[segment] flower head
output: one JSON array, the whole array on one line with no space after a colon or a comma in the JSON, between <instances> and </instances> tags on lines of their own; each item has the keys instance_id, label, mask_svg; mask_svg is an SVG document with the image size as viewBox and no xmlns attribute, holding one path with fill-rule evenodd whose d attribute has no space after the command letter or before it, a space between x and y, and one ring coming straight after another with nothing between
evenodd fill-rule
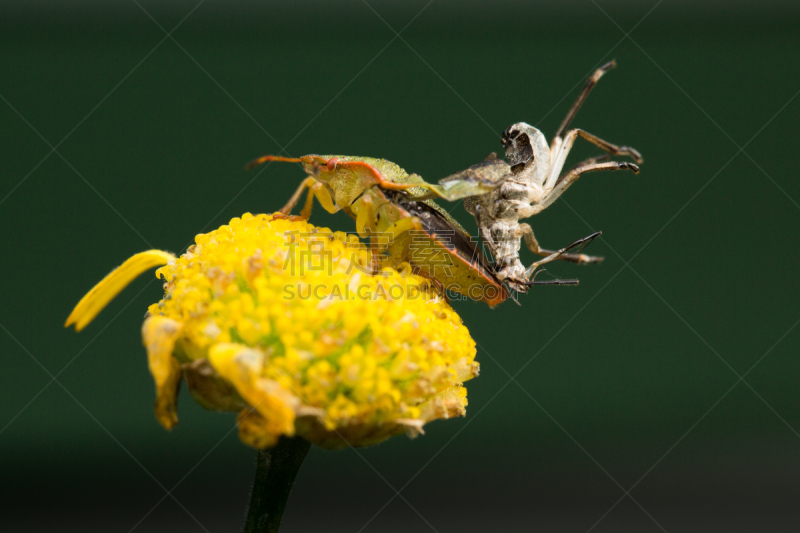
<instances>
[{"instance_id":1,"label":"flower head","mask_svg":"<svg viewBox=\"0 0 800 533\"><path fill-rule=\"evenodd\" d=\"M177 424L176 399L182 378L195 400L206 409L240 412L237 419L241 440L257 448L271 447L281 435L300 435L325 448L372 444L404 432L416 435L428 421L464 414L467 401L463 382L477 375L475 344L459 317L427 280L411 273L409 268L384 268L373 276L368 252L355 237L277 215L252 215L248 213L209 233L197 235L194 245L179 258L158 250L137 254L104 279L80 302L66 324L81 329L135 276L156 265L163 265L155 274L165 280L163 300L150 306L142 331L150 368L156 384L156 418L168 429Z\"/></svg>"}]
</instances>

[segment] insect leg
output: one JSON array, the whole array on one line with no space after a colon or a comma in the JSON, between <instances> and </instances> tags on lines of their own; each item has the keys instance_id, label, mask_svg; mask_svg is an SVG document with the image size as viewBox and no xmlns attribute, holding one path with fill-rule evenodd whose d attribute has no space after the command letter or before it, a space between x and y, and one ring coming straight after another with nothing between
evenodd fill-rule
<instances>
[{"instance_id":1,"label":"insect leg","mask_svg":"<svg viewBox=\"0 0 800 533\"><path fill-rule=\"evenodd\" d=\"M576 139L579 137L583 138L612 155L627 156L639 163L644 162L638 151L631 147L623 146L617 146L583 130L579 129L573 129L566 134L557 152L553 155L553 159L549 175L545 184L545 190L552 189L559 180L558 178L565 163L568 155Z\"/></svg>"},{"instance_id":2,"label":"insect leg","mask_svg":"<svg viewBox=\"0 0 800 533\"><path fill-rule=\"evenodd\" d=\"M566 173L560 177L556 184L562 180L566 175L568 173L577 168L584 166L607 161L611 159L611 155L607 153L602 155L586 159L576 164Z\"/></svg>"},{"instance_id":3,"label":"insect leg","mask_svg":"<svg viewBox=\"0 0 800 533\"><path fill-rule=\"evenodd\" d=\"M374 202L372 196L368 194L363 194L359 200L358 204L353 204L353 209L356 213L356 229L358 234L361 238L365 238L376 231L376 225L375 221L376 207Z\"/></svg>"},{"instance_id":4,"label":"insect leg","mask_svg":"<svg viewBox=\"0 0 800 533\"><path fill-rule=\"evenodd\" d=\"M315 196L324 209L330 213L336 213L341 209L336 206L325 185L311 177L307 177L293 194L285 206L280 209L280 213L288 216L297 204L305 189L308 189L306 200L300 216L303 219L308 220L311 214L313 203Z\"/></svg>"},{"instance_id":5,"label":"insect leg","mask_svg":"<svg viewBox=\"0 0 800 533\"><path fill-rule=\"evenodd\" d=\"M412 235L404 236L404 234L412 231L423 232L424 228L421 219L415 215L407 218L402 218L393 223L381 233L382 240L381 247L389 247L389 254L396 265L406 265L411 268L414 273L427 279L432 287L445 301L449 301L446 288L443 282L435 277L432 271L425 269L419 269L420 265L416 263L414 255L414 244ZM389 245L398 243L402 244L402 249L393 251Z\"/></svg>"},{"instance_id":6,"label":"insect leg","mask_svg":"<svg viewBox=\"0 0 800 533\"><path fill-rule=\"evenodd\" d=\"M421 220L415 216L407 218L402 218L393 223L380 234L381 239L380 246L381 249L389 249L389 253L395 262L410 262L414 260L414 252L413 248L414 244L412 235L404 236L405 233L413 231L419 232L423 231L423 226ZM402 249L393 251L391 245L399 243L402 245Z\"/></svg>"},{"instance_id":7,"label":"insect leg","mask_svg":"<svg viewBox=\"0 0 800 533\"><path fill-rule=\"evenodd\" d=\"M529 250L538 255L545 256L549 256L553 254L558 254L557 259L563 260L577 264L588 263L593 263L602 261L604 257L593 256L577 253L561 253L541 248L533 233L531 226L527 222L519 225L525 243Z\"/></svg>"},{"instance_id":8,"label":"insect leg","mask_svg":"<svg viewBox=\"0 0 800 533\"><path fill-rule=\"evenodd\" d=\"M328 212L332 214L339 211L340 207L336 206L334 201L326 185L314 179L314 183L309 188L305 204L300 216L307 220L310 218L314 198L316 198L322 207Z\"/></svg>"},{"instance_id":9,"label":"insect leg","mask_svg":"<svg viewBox=\"0 0 800 533\"><path fill-rule=\"evenodd\" d=\"M378 207L381 205L373 199L373 195L369 194L369 190L364 193L351 207L356 214L356 227L358 235L362 238L369 236L370 242L370 250L373 275L380 270L379 244L378 234L376 235L377 229L376 216Z\"/></svg>"},{"instance_id":10,"label":"insect leg","mask_svg":"<svg viewBox=\"0 0 800 533\"><path fill-rule=\"evenodd\" d=\"M423 230L423 226L421 220L415 216L408 218L403 218L395 222L384 231L393 240L395 240L405 232L414 230L419 231Z\"/></svg>"},{"instance_id":11,"label":"insect leg","mask_svg":"<svg viewBox=\"0 0 800 533\"><path fill-rule=\"evenodd\" d=\"M525 274L526 279L530 279L537 269L542 265L552 261L558 259L567 252L576 248L582 249L601 234L601 232L597 232L578 240L566 247L553 253L541 260L532 264L531 266L526 269Z\"/></svg>"},{"instance_id":12,"label":"insect leg","mask_svg":"<svg viewBox=\"0 0 800 533\"><path fill-rule=\"evenodd\" d=\"M611 162L594 163L583 166L579 166L573 169L559 179L557 185L549 192L546 195L540 203L535 206L538 212L549 206L574 182L582 175L586 173L607 170L629 170L638 175L639 167L633 163L610 161Z\"/></svg>"},{"instance_id":13,"label":"insect leg","mask_svg":"<svg viewBox=\"0 0 800 533\"><path fill-rule=\"evenodd\" d=\"M560 146L563 133L567 128L600 78L608 71L616 66L615 59L599 67L586 82L581 92L557 130L551 142L551 152L557 151Z\"/></svg>"},{"instance_id":14,"label":"insect leg","mask_svg":"<svg viewBox=\"0 0 800 533\"><path fill-rule=\"evenodd\" d=\"M377 244L372 234L374 233L376 228L375 221L375 214L374 205L371 196L365 194L361 199L357 212L356 227L358 235L363 238L369 235L370 239L370 252L372 273L375 274L379 269L379 263L377 249Z\"/></svg>"},{"instance_id":15,"label":"insect leg","mask_svg":"<svg viewBox=\"0 0 800 533\"><path fill-rule=\"evenodd\" d=\"M313 179L315 178L307 177L300 185L290 198L286 204L280 209L280 213L288 216L291 212L293 208L297 205L302 194L306 188L309 188L317 181Z\"/></svg>"},{"instance_id":16,"label":"insect leg","mask_svg":"<svg viewBox=\"0 0 800 533\"><path fill-rule=\"evenodd\" d=\"M492 240L491 232L483 217L482 211L483 210L480 204L474 204L474 214L480 235L484 245L488 248L490 253L495 260L498 260L497 246L493 239Z\"/></svg>"},{"instance_id":17,"label":"insect leg","mask_svg":"<svg viewBox=\"0 0 800 533\"><path fill-rule=\"evenodd\" d=\"M639 164L643 163L643 159L640 153L634 148L626 146L618 146L608 142L582 129L575 129L568 133L568 135L573 132L593 144L612 155L629 157Z\"/></svg>"}]
</instances>

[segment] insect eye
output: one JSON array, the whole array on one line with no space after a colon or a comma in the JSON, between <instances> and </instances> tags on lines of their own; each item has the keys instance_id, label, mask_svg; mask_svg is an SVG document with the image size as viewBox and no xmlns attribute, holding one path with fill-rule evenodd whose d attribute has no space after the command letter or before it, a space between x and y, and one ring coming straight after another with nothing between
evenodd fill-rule
<instances>
[{"instance_id":1,"label":"insect eye","mask_svg":"<svg viewBox=\"0 0 800 533\"><path fill-rule=\"evenodd\" d=\"M514 131L516 137L508 143L505 147L507 161L511 166L512 173L517 173L523 169L525 165L533 161L535 155L530 136L526 133L518 131Z\"/></svg>"},{"instance_id":2,"label":"insect eye","mask_svg":"<svg viewBox=\"0 0 800 533\"><path fill-rule=\"evenodd\" d=\"M507 128L503 133L502 140L503 145L507 144L513 140L519 135L518 131L511 128Z\"/></svg>"}]
</instances>

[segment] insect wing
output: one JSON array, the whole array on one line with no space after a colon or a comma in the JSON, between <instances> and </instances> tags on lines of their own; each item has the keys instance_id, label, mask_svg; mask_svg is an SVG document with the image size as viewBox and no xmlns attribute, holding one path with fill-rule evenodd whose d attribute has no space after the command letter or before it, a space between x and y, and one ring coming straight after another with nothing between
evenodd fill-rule
<instances>
[{"instance_id":1,"label":"insect wing","mask_svg":"<svg viewBox=\"0 0 800 533\"><path fill-rule=\"evenodd\" d=\"M472 239L461 227L453 224L440 213L425 202L408 201L401 204L408 214L419 218L424 228L424 239L418 239L418 246L424 240L437 249L447 253L447 268L441 268L440 262L443 258L439 255L427 257L422 261L411 260L412 266L419 268L438 280L447 288L471 298L485 301L493 306L505 300L508 295L502 284L496 277L491 265ZM430 259L437 256L438 260Z\"/></svg>"},{"instance_id":2,"label":"insect wing","mask_svg":"<svg viewBox=\"0 0 800 533\"><path fill-rule=\"evenodd\" d=\"M472 196L478 196L490 192L504 183L512 174L510 167L503 159L487 159L462 171L458 172L439 181L439 185L431 188L445 200L452 201Z\"/></svg>"}]
</instances>

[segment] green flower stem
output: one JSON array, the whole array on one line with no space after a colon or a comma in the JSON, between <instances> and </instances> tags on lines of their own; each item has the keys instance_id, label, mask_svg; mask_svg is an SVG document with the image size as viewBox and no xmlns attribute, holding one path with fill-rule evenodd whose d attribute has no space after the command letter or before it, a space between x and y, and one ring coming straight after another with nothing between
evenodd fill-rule
<instances>
[{"instance_id":1,"label":"green flower stem","mask_svg":"<svg viewBox=\"0 0 800 533\"><path fill-rule=\"evenodd\" d=\"M274 448L263 450L259 450L258 455L255 479L248 513L243 533L274 533L278 531L284 511L293 483L302 463L310 448L310 442L300 437L287 438L283 436Z\"/></svg>"}]
</instances>

